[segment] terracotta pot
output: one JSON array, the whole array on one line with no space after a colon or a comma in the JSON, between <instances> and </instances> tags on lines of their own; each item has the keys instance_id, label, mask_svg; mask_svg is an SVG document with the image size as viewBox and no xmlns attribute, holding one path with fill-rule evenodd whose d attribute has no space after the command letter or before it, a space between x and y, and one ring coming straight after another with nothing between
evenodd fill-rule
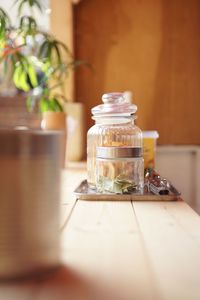
<instances>
[{"instance_id":1,"label":"terracotta pot","mask_svg":"<svg viewBox=\"0 0 200 300\"><path fill-rule=\"evenodd\" d=\"M57 112L47 111L42 114L42 118L41 127L43 130L63 130L65 133L66 131L66 114L63 112Z\"/></svg>"}]
</instances>

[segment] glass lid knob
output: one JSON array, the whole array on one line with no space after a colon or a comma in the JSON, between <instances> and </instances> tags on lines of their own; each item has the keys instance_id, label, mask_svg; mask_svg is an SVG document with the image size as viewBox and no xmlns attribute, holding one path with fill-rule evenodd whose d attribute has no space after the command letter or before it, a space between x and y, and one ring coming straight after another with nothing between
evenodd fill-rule
<instances>
[{"instance_id":1,"label":"glass lid knob","mask_svg":"<svg viewBox=\"0 0 200 300\"><path fill-rule=\"evenodd\" d=\"M107 104L110 103L121 103L125 102L125 97L124 99L123 93L115 92L111 92L113 93L109 93L103 94L102 99L103 103Z\"/></svg>"}]
</instances>

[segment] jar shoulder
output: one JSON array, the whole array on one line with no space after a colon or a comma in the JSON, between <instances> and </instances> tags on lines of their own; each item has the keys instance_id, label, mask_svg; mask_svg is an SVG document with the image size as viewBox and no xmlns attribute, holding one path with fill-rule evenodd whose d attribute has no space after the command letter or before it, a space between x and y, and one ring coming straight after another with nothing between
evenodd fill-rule
<instances>
[{"instance_id":1,"label":"jar shoulder","mask_svg":"<svg viewBox=\"0 0 200 300\"><path fill-rule=\"evenodd\" d=\"M99 125L98 127L96 123L95 125L94 125L88 129L87 134L88 135L93 134L98 132L98 129Z\"/></svg>"},{"instance_id":2,"label":"jar shoulder","mask_svg":"<svg viewBox=\"0 0 200 300\"><path fill-rule=\"evenodd\" d=\"M88 131L88 135L93 134L106 134L115 133L115 132L119 134L121 133L134 134L142 135L142 131L137 125L133 124L105 124L94 124Z\"/></svg>"}]
</instances>

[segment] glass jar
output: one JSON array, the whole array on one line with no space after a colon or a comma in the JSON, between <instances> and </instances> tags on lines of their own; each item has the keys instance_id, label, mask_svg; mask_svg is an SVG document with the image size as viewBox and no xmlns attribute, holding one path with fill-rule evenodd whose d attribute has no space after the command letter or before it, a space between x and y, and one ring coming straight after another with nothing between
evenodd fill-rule
<instances>
[{"instance_id":1,"label":"glass jar","mask_svg":"<svg viewBox=\"0 0 200 300\"><path fill-rule=\"evenodd\" d=\"M97 147L121 147L125 146L132 147L136 147L143 148L142 131L133 123L136 118L135 113L137 110L137 106L133 104L126 102L124 98L123 93L109 93L102 96L102 100L104 104L99 105L93 108L92 111L93 116L92 119L95 120L95 125L91 127L88 131L87 138L87 177L88 183L90 188L96 188L96 151Z\"/></svg>"},{"instance_id":2,"label":"glass jar","mask_svg":"<svg viewBox=\"0 0 200 300\"><path fill-rule=\"evenodd\" d=\"M144 180L144 160L142 154L142 147L126 147L97 147L96 168L96 187L98 192L103 193L129 194L135 192L140 192L143 190Z\"/></svg>"}]
</instances>

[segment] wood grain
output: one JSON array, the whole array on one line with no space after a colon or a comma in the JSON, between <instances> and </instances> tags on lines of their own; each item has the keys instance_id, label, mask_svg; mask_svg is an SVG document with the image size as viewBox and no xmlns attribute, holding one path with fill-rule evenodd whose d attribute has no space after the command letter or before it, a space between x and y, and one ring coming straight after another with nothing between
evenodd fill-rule
<instances>
[{"instance_id":1,"label":"wood grain","mask_svg":"<svg viewBox=\"0 0 200 300\"><path fill-rule=\"evenodd\" d=\"M131 90L134 94L134 101L138 106L138 125L144 130L156 130L160 133L159 144L200 144L199 120L200 98L200 87L199 83L200 75L200 2L196 0L187 1L173 0L175 1L147 0L138 1L134 0L110 0L106 1L98 0L82 1L74 7L75 29L75 54L77 58L82 58L89 61L95 71L82 67L76 71L76 99L84 103L86 107L87 117L87 129L94 123L90 118L90 109L101 102L101 96L104 92Z\"/></svg>"},{"instance_id":2,"label":"wood grain","mask_svg":"<svg viewBox=\"0 0 200 300\"><path fill-rule=\"evenodd\" d=\"M0 299L8 300L12 299L29 300L63 300L67 299L80 300L176 300L199 300L200 290L200 218L184 201L170 202L142 202L76 201L72 193L74 189L85 176L85 170L83 165L73 166L63 172L62 195L62 204L68 206L64 213L66 220L61 229L62 247L62 267L34 277L12 282L0 282Z\"/></svg>"},{"instance_id":3,"label":"wood grain","mask_svg":"<svg viewBox=\"0 0 200 300\"><path fill-rule=\"evenodd\" d=\"M78 201L71 217L66 227L62 233L62 240L63 258L66 264L83 274L85 278L93 279L96 282L100 282L103 286L108 287L114 292L116 299L157 299L157 290L151 275L151 270L147 260L145 251L139 229L130 203L114 202L104 202L98 201L94 202L82 201Z\"/></svg>"},{"instance_id":4,"label":"wood grain","mask_svg":"<svg viewBox=\"0 0 200 300\"><path fill-rule=\"evenodd\" d=\"M163 299L177 299L199 299L200 275L200 262L199 258L200 248L200 218L185 202L151 203L134 202L133 205L138 222L143 238L146 251L153 270L152 275L156 281Z\"/></svg>"},{"instance_id":5,"label":"wood grain","mask_svg":"<svg viewBox=\"0 0 200 300\"><path fill-rule=\"evenodd\" d=\"M85 164L79 164L67 163L67 168L62 170L62 175L61 180L62 178L61 191L61 203L60 220L60 224L61 230L65 225L68 220L75 205L76 201L76 197L74 193L73 193L75 189L78 185L86 176Z\"/></svg>"}]
</instances>

